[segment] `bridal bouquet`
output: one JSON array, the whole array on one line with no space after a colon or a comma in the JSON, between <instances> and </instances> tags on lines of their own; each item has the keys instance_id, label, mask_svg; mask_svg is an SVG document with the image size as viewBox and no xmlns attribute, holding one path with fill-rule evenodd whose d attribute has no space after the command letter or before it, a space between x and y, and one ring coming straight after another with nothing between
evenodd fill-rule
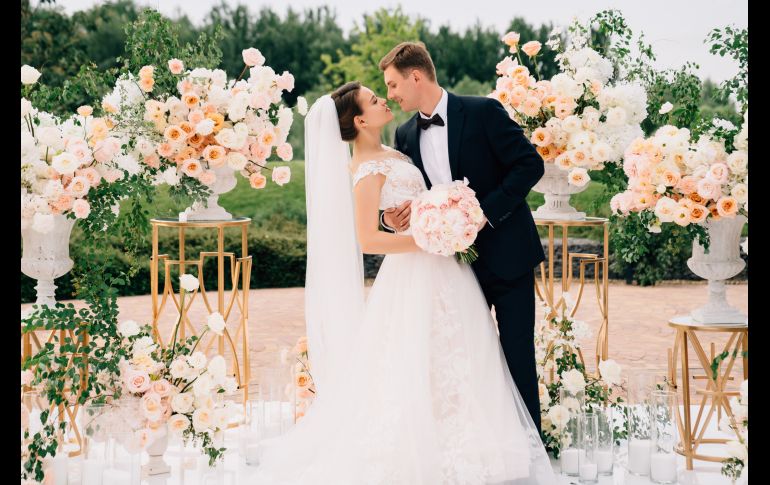
<instances>
[{"instance_id":1,"label":"bridal bouquet","mask_svg":"<svg viewBox=\"0 0 770 485\"><path fill-rule=\"evenodd\" d=\"M495 90L487 96L499 100L512 119L520 125L546 163L553 163L561 169L569 172L568 180L571 185L583 186L589 182L588 170L601 170L605 163L620 161L625 148L631 140L643 134L640 124L647 116L647 94L642 84L613 81L614 68L611 62L589 46L590 31L576 21L570 28L571 37L566 49L562 50L559 30L552 33L547 46L559 53L556 57L561 71L549 80L540 79L537 57L543 46L537 41L529 41L519 48L519 33L508 32L502 40L517 57L508 56L496 65L498 78ZM520 50L528 56L535 68L535 77L522 62Z\"/></svg>"},{"instance_id":2,"label":"bridal bouquet","mask_svg":"<svg viewBox=\"0 0 770 485\"><path fill-rule=\"evenodd\" d=\"M689 129L667 125L658 129L652 137L635 139L625 151L623 169L629 179L628 189L614 196L611 201L611 210L616 214L627 215L631 212L645 213L650 232L659 232L661 223L675 223L681 226L702 223L708 218L733 217L740 213L748 215L748 146L740 141L748 134L736 138L736 150L728 154L724 141L708 133L703 133L696 142L692 142Z\"/></svg>"},{"instance_id":3,"label":"bridal bouquet","mask_svg":"<svg viewBox=\"0 0 770 485\"><path fill-rule=\"evenodd\" d=\"M467 178L462 181L455 181L448 184L435 185L421 194L413 201L410 222L413 236L418 246L427 252L445 256L455 255L461 262L470 263L478 258L478 254L473 244L477 236L479 224L483 221L483 212L473 190L468 187Z\"/></svg>"}]
</instances>

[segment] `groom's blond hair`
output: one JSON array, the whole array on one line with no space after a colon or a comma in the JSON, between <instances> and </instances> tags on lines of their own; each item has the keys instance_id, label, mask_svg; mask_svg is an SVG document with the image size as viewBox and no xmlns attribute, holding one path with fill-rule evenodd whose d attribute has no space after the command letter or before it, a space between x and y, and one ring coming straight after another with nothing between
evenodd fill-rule
<instances>
[{"instance_id":1,"label":"groom's blond hair","mask_svg":"<svg viewBox=\"0 0 770 485\"><path fill-rule=\"evenodd\" d=\"M436 74L435 67L429 53L426 48L424 43L420 42L402 42L395 47L379 61L379 65L380 71L385 71L389 66L393 65L404 77L408 75L409 71L413 69L418 69L424 73L431 81L436 82Z\"/></svg>"}]
</instances>

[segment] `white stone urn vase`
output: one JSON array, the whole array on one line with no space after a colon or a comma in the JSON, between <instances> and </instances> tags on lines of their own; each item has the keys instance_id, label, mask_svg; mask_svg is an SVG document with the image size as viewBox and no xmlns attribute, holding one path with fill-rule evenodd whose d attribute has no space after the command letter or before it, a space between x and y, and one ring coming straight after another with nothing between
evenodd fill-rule
<instances>
[{"instance_id":1,"label":"white stone urn vase","mask_svg":"<svg viewBox=\"0 0 770 485\"><path fill-rule=\"evenodd\" d=\"M212 169L216 176L215 182L210 187L212 194L207 200L207 207L203 207L202 203L195 204L191 207L186 209L188 220L192 221L199 220L230 220L234 217L218 204L218 200L219 196L232 190L237 185L237 181L234 169L226 165Z\"/></svg>"},{"instance_id":2,"label":"white stone urn vase","mask_svg":"<svg viewBox=\"0 0 770 485\"><path fill-rule=\"evenodd\" d=\"M544 194L545 203L532 212L533 218L544 220L585 220L586 214L578 211L570 205L570 195L584 191L588 187L588 183L581 187L569 184L568 179L569 172L561 169L552 163L544 163L545 172L543 176L532 189L533 191Z\"/></svg>"},{"instance_id":3,"label":"white stone urn vase","mask_svg":"<svg viewBox=\"0 0 770 485\"><path fill-rule=\"evenodd\" d=\"M37 294L36 305L54 307L56 303L55 298L55 287L54 280L64 275L72 269L73 263L69 256L69 245L70 237L75 220L62 215L54 215L54 223L51 231L43 233L34 229L32 223L21 229L23 249L21 263L21 271L26 275L37 280L36 290Z\"/></svg>"}]
</instances>

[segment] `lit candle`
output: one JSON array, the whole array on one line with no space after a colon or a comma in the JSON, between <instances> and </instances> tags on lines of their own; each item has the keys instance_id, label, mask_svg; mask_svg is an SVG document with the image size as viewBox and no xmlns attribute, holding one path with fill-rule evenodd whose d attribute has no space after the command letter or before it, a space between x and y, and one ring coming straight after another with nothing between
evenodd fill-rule
<instances>
[{"instance_id":1,"label":"lit candle","mask_svg":"<svg viewBox=\"0 0 770 485\"><path fill-rule=\"evenodd\" d=\"M179 215L179 222L187 222L187 213L185 212L180 212Z\"/></svg>"},{"instance_id":2,"label":"lit candle","mask_svg":"<svg viewBox=\"0 0 770 485\"><path fill-rule=\"evenodd\" d=\"M131 475L129 471L112 468L106 468L103 473L103 481L111 485L131 485Z\"/></svg>"},{"instance_id":3,"label":"lit candle","mask_svg":"<svg viewBox=\"0 0 770 485\"><path fill-rule=\"evenodd\" d=\"M570 448L565 450L561 454L561 469L562 473L573 475L578 475L579 471L579 450L575 448Z\"/></svg>"},{"instance_id":4,"label":"lit candle","mask_svg":"<svg viewBox=\"0 0 770 485\"><path fill-rule=\"evenodd\" d=\"M651 455L650 474L651 480L660 483L671 483L676 482L677 478L676 461L676 456L672 453L662 453L658 452Z\"/></svg>"},{"instance_id":5,"label":"lit candle","mask_svg":"<svg viewBox=\"0 0 770 485\"><path fill-rule=\"evenodd\" d=\"M650 468L650 439L632 440L629 442L628 461L628 469L632 474L645 476L649 474Z\"/></svg>"},{"instance_id":6,"label":"lit candle","mask_svg":"<svg viewBox=\"0 0 770 485\"><path fill-rule=\"evenodd\" d=\"M82 462L82 485L102 485L103 473L104 465L100 460L91 458L92 459L85 458Z\"/></svg>"},{"instance_id":7,"label":"lit candle","mask_svg":"<svg viewBox=\"0 0 770 485\"><path fill-rule=\"evenodd\" d=\"M598 467L598 471L601 473L612 473L613 469L613 465L614 459L612 451L597 451L595 455Z\"/></svg>"},{"instance_id":8,"label":"lit candle","mask_svg":"<svg viewBox=\"0 0 770 485\"><path fill-rule=\"evenodd\" d=\"M580 466L580 480L585 480L594 481L598 480L598 469L596 463L586 463Z\"/></svg>"}]
</instances>

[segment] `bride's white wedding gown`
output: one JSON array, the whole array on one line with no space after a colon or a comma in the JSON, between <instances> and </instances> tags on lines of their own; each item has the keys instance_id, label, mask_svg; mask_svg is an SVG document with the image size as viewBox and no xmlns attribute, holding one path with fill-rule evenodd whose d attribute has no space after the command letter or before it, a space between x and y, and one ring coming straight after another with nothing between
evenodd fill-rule
<instances>
[{"instance_id":1,"label":"bride's white wedding gown","mask_svg":"<svg viewBox=\"0 0 770 485\"><path fill-rule=\"evenodd\" d=\"M254 484L414 485L515 483L520 484L550 484L557 483L547 455L511 377L500 346L493 318L471 267L454 259L422 252L386 255L369 293L360 332L346 366L326 382L304 418L285 435L263 442L259 466L255 471ZM380 173L386 176L379 205L383 210L413 198L426 188L421 172L403 155L395 151L390 159L362 163L354 176L354 184L366 176ZM329 274L329 284L334 285L334 276Z\"/></svg>"}]
</instances>

